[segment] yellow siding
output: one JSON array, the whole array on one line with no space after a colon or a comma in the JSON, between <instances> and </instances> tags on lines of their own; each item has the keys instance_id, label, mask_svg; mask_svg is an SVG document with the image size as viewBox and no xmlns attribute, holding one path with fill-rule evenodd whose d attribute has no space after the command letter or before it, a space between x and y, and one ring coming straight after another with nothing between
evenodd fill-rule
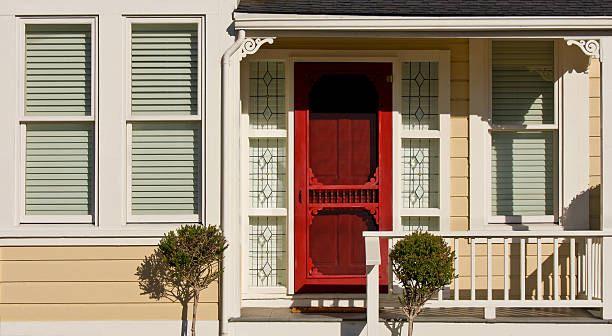
<instances>
[{"instance_id":1,"label":"yellow siding","mask_svg":"<svg viewBox=\"0 0 612 336\"><path fill-rule=\"evenodd\" d=\"M0 247L0 317L3 321L110 320L179 320L181 316L181 305L167 300L157 301L141 294L135 272L143 257L150 254L154 248L150 246L105 246L79 247ZM201 320L217 320L218 287L215 284L201 293L198 315Z\"/></svg>"},{"instance_id":2,"label":"yellow siding","mask_svg":"<svg viewBox=\"0 0 612 336\"><path fill-rule=\"evenodd\" d=\"M599 229L600 225L600 204L599 187L601 182L600 159L601 155L600 136L600 99L601 95L600 84L600 62L592 57L589 69L589 123L590 127L589 136L589 184L590 192L589 207L590 229Z\"/></svg>"}]
</instances>

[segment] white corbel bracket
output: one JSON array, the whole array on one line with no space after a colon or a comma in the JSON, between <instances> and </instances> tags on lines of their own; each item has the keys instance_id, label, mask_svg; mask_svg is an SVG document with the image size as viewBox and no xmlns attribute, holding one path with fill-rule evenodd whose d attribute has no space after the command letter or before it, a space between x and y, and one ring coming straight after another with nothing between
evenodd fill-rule
<instances>
[{"instance_id":1,"label":"white corbel bracket","mask_svg":"<svg viewBox=\"0 0 612 336\"><path fill-rule=\"evenodd\" d=\"M246 38L243 42L240 48L240 60L241 60L248 55L255 54L264 43L274 44L274 37L268 37L266 38Z\"/></svg>"},{"instance_id":2,"label":"white corbel bracket","mask_svg":"<svg viewBox=\"0 0 612 336\"><path fill-rule=\"evenodd\" d=\"M585 55L594 57L600 60L600 45L598 40L578 40L568 39L566 41L568 46L575 45L579 47Z\"/></svg>"}]
</instances>

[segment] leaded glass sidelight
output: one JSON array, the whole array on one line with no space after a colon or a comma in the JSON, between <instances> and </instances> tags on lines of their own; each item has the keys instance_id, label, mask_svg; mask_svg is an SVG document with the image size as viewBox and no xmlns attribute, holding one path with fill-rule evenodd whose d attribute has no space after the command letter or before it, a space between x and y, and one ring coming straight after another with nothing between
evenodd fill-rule
<instances>
[{"instance_id":1,"label":"leaded glass sidelight","mask_svg":"<svg viewBox=\"0 0 612 336\"><path fill-rule=\"evenodd\" d=\"M406 208L437 208L439 205L439 139L402 139L401 156L401 162L402 166L401 173L403 206Z\"/></svg>"},{"instance_id":2,"label":"leaded glass sidelight","mask_svg":"<svg viewBox=\"0 0 612 336\"><path fill-rule=\"evenodd\" d=\"M285 217L249 217L249 282L251 286L261 287L280 286L286 286L286 234L285 225L286 221Z\"/></svg>"},{"instance_id":3,"label":"leaded glass sidelight","mask_svg":"<svg viewBox=\"0 0 612 336\"><path fill-rule=\"evenodd\" d=\"M401 222L403 232L404 231L415 231L419 230L426 231L439 231L439 217L425 217L411 216L409 217L402 217Z\"/></svg>"},{"instance_id":4,"label":"leaded glass sidelight","mask_svg":"<svg viewBox=\"0 0 612 336\"><path fill-rule=\"evenodd\" d=\"M285 88L285 65L281 62L251 62L249 72L250 93L249 102L249 121L251 128L260 129L286 129Z\"/></svg>"},{"instance_id":5,"label":"leaded glass sidelight","mask_svg":"<svg viewBox=\"0 0 612 336\"><path fill-rule=\"evenodd\" d=\"M286 205L286 178L287 164L286 143L286 139L273 139L250 139L249 158L249 179L250 187L249 192L252 208L284 208Z\"/></svg>"},{"instance_id":6,"label":"leaded glass sidelight","mask_svg":"<svg viewBox=\"0 0 612 336\"><path fill-rule=\"evenodd\" d=\"M405 130L439 130L439 125L438 96L439 97L438 62L406 62L402 64L402 123Z\"/></svg>"}]
</instances>

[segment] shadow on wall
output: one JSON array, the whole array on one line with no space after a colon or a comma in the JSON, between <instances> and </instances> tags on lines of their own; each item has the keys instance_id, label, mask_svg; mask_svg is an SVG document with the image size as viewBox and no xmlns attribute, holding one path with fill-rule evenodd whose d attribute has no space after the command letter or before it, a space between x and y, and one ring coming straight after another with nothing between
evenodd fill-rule
<instances>
[{"instance_id":1,"label":"shadow on wall","mask_svg":"<svg viewBox=\"0 0 612 336\"><path fill-rule=\"evenodd\" d=\"M187 336L188 332L188 307L189 301L193 294L188 289L180 283L178 283L169 276L167 269L158 252L150 256L145 257L142 263L138 268L136 274L139 280L139 286L142 292L141 295L147 295L151 298L157 300L165 298L181 304L181 336ZM165 286L170 282L172 289L168 290Z\"/></svg>"}]
</instances>

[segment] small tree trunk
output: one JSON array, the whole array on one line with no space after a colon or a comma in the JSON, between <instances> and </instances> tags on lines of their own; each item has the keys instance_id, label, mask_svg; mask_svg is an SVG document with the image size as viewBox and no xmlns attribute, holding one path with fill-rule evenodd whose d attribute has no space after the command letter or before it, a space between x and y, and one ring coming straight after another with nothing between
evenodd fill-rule
<instances>
[{"instance_id":1,"label":"small tree trunk","mask_svg":"<svg viewBox=\"0 0 612 336\"><path fill-rule=\"evenodd\" d=\"M414 317L410 316L409 318L408 331L408 336L412 336L413 334L413 325Z\"/></svg>"},{"instance_id":2,"label":"small tree trunk","mask_svg":"<svg viewBox=\"0 0 612 336\"><path fill-rule=\"evenodd\" d=\"M195 290L194 299L193 309L192 326L192 336L196 336L196 325L197 307L199 299L199 289L197 289Z\"/></svg>"}]
</instances>

